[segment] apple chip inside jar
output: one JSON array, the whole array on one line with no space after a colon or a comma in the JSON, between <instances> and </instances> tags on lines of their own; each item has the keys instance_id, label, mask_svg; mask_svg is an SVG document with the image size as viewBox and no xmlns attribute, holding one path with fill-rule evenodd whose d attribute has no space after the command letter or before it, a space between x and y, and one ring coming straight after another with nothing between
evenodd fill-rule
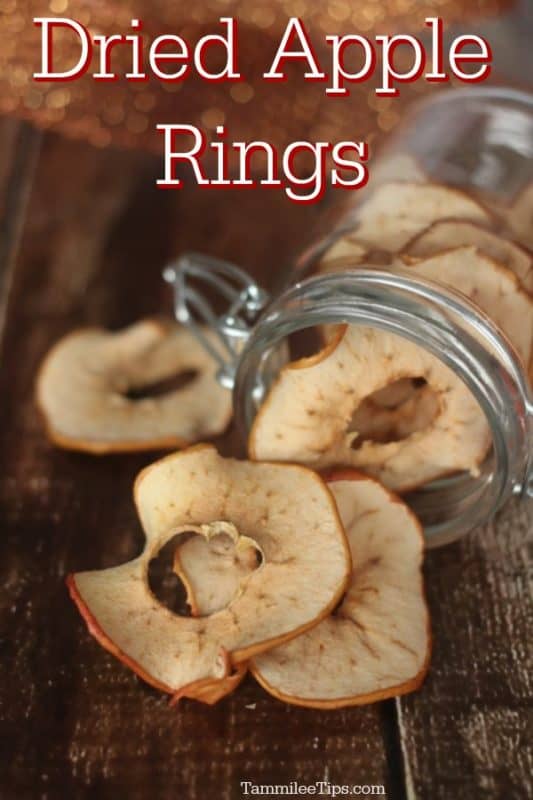
<instances>
[{"instance_id":1,"label":"apple chip inside jar","mask_svg":"<svg viewBox=\"0 0 533 800\"><path fill-rule=\"evenodd\" d=\"M390 156L386 156L379 159L377 164L372 168L370 180L370 187L372 188L378 184L396 182L423 183L427 181L427 176L423 168L414 156L409 153L398 153Z\"/></svg>"},{"instance_id":2,"label":"apple chip inside jar","mask_svg":"<svg viewBox=\"0 0 533 800\"><path fill-rule=\"evenodd\" d=\"M369 252L367 247L358 241L356 233L350 232L339 237L326 252L319 264L317 272L321 274L340 272L356 267L367 260Z\"/></svg>"},{"instance_id":3,"label":"apple chip inside jar","mask_svg":"<svg viewBox=\"0 0 533 800\"><path fill-rule=\"evenodd\" d=\"M231 415L231 396L216 380L217 364L189 330L173 323L145 320L118 332L89 328L78 330L60 340L45 358L37 378L37 402L45 420L49 437L57 446L94 453L102 453L180 447L221 432L228 426Z\"/></svg>"},{"instance_id":4,"label":"apple chip inside jar","mask_svg":"<svg viewBox=\"0 0 533 800\"><path fill-rule=\"evenodd\" d=\"M421 261L408 263L407 268L415 274L449 286L461 292L477 305L485 312L507 337L516 350L526 370L528 369L532 359L533 339L533 299L521 286L515 274L502 265L471 247L459 247Z\"/></svg>"},{"instance_id":5,"label":"apple chip inside jar","mask_svg":"<svg viewBox=\"0 0 533 800\"><path fill-rule=\"evenodd\" d=\"M437 220L452 217L458 217L488 225L491 221L490 213L476 201L457 189L437 184L426 184L391 182L378 187L360 207L354 232L360 245L366 246L367 250L374 249L395 253L404 247L412 237Z\"/></svg>"},{"instance_id":6,"label":"apple chip inside jar","mask_svg":"<svg viewBox=\"0 0 533 800\"><path fill-rule=\"evenodd\" d=\"M524 371L531 375L533 342L533 301L520 283L516 274L475 247L465 246L440 252L420 261L405 253L398 261L398 265L422 277L451 287L463 293L492 319L514 346L524 365ZM425 381L414 381L402 378L365 398L353 415L351 427L358 432L358 442L362 444L368 441L386 443L404 439L410 435L428 428L439 412L438 396ZM440 224L446 236L450 231L460 237L464 235L479 239L478 234L486 234L497 242L498 253L507 243L480 228L456 221L439 223L434 228L435 234L430 237L429 244L441 241ZM411 244L403 253L422 252L427 248L412 246L423 242L431 232L431 228ZM519 253L526 253L510 244Z\"/></svg>"},{"instance_id":7,"label":"apple chip inside jar","mask_svg":"<svg viewBox=\"0 0 533 800\"><path fill-rule=\"evenodd\" d=\"M316 473L295 465L249 463L221 458L213 447L201 445L165 458L142 471L135 484L135 499L147 541L140 556L118 567L74 574L68 578L70 592L91 632L99 642L151 684L173 694L174 699L185 696L212 702L232 688L243 665L253 655L282 642L315 625L336 606L345 589L351 567L346 537L330 492ZM243 583L242 588L226 607L204 618L181 617L159 603L148 583L148 564L174 536L191 531L208 540L225 533L238 549L252 540L262 556L262 563Z\"/></svg>"},{"instance_id":8,"label":"apple chip inside jar","mask_svg":"<svg viewBox=\"0 0 533 800\"><path fill-rule=\"evenodd\" d=\"M318 469L340 466L358 468L375 477L390 488L403 491L420 486L440 476L463 470L476 474L490 444L488 424L478 404L463 382L444 364L424 349L397 335L365 326L341 326L335 339L316 355L284 366L267 396L254 422L249 440L249 450L251 458L303 463ZM425 428L417 430L398 440L381 442L361 437L354 420L363 400L403 378L414 378L427 384L438 406L437 412Z\"/></svg>"},{"instance_id":9,"label":"apple chip inside jar","mask_svg":"<svg viewBox=\"0 0 533 800\"><path fill-rule=\"evenodd\" d=\"M520 193L505 216L508 227L512 235L516 240L529 249L533 249L533 181L531 181Z\"/></svg>"},{"instance_id":10,"label":"apple chip inside jar","mask_svg":"<svg viewBox=\"0 0 533 800\"><path fill-rule=\"evenodd\" d=\"M491 214L475 200L459 190L439 184L391 181L378 186L360 206L352 229L343 232L321 258L317 268L319 274L343 271L363 265L386 266L395 254L404 248L412 239L438 220L457 217L483 225L489 225L492 220Z\"/></svg>"},{"instance_id":11,"label":"apple chip inside jar","mask_svg":"<svg viewBox=\"0 0 533 800\"><path fill-rule=\"evenodd\" d=\"M443 220L435 223L408 243L401 255L422 259L428 258L457 247L470 246L476 247L478 251L500 263L514 273L527 292L533 292L533 257L526 249L517 244L474 223L461 220Z\"/></svg>"}]
</instances>

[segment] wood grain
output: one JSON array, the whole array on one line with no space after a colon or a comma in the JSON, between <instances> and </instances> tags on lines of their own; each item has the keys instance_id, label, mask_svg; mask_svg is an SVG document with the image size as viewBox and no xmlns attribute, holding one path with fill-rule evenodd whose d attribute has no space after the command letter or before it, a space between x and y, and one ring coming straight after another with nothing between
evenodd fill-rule
<instances>
[{"instance_id":1,"label":"wood grain","mask_svg":"<svg viewBox=\"0 0 533 800\"><path fill-rule=\"evenodd\" d=\"M246 779L264 783L328 780L339 783L389 783L389 797L402 797L389 780L396 767L388 767L383 732L389 721L379 706L327 713L291 708L270 698L249 679L236 693L213 709L188 701L170 711L166 698L146 686L95 643L69 600L63 580L68 571L117 565L139 553L143 538L130 495L133 477L154 455L99 458L56 451L46 442L33 400L34 379L40 361L52 342L75 326L94 323L118 328L144 315L170 309L170 297L159 275L164 261L187 246L216 253L248 266L266 282L311 232L318 217L317 209L289 207L282 197L272 193L160 193L153 185L161 165L146 157L92 149L47 135L42 147L13 278L2 349L0 447L0 580L4 588L0 609L3 701L1 713L0 798L8 800L31 798L172 798L232 800L241 796L239 781ZM219 442L225 452L239 448L232 433Z\"/></svg>"},{"instance_id":2,"label":"wood grain","mask_svg":"<svg viewBox=\"0 0 533 800\"><path fill-rule=\"evenodd\" d=\"M2 117L0 121L0 335L4 323L5 311L15 259L30 189L37 161L41 138L41 134L27 124L11 118Z\"/></svg>"},{"instance_id":3,"label":"wood grain","mask_svg":"<svg viewBox=\"0 0 533 800\"><path fill-rule=\"evenodd\" d=\"M533 797L532 694L532 652L533 614L531 573L533 542L533 501L513 502L491 523L460 542L429 554L426 566L426 584L434 631L434 647L431 671L422 692L397 700L406 767L408 798L505 798L510 800Z\"/></svg>"}]
</instances>

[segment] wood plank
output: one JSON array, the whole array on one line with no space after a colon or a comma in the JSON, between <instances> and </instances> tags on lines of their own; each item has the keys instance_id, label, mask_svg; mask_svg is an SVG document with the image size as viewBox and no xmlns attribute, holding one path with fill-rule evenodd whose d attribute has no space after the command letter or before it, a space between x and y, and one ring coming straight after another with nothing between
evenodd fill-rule
<instances>
[{"instance_id":1,"label":"wood plank","mask_svg":"<svg viewBox=\"0 0 533 800\"><path fill-rule=\"evenodd\" d=\"M241 779L271 784L289 781L388 784L388 797L403 797L393 789L394 765L389 768L382 733L388 728L387 705L326 713L289 707L268 697L251 679L214 709L187 701L170 711L165 698L139 681L92 640L67 596L63 577L72 570L105 567L125 561L139 552L143 536L132 505L131 488L134 476L153 456L92 457L57 451L47 443L31 397L36 370L48 347L62 334L80 324L124 325L144 315L170 308L170 296L159 275L166 259L187 247L214 252L249 266L266 281L310 235L317 216L316 208L291 206L278 193L159 192L154 185L160 163L141 156L99 151L46 136L14 276L2 349L0 445L0 580L4 586L0 614L3 678L0 796L8 798L62 797L137 798L237 798ZM219 442L225 451L236 452L235 438L230 434Z\"/></svg>"},{"instance_id":2,"label":"wood plank","mask_svg":"<svg viewBox=\"0 0 533 800\"><path fill-rule=\"evenodd\" d=\"M33 176L37 161L41 134L26 123L20 122L12 118L0 117L0 332L2 327L12 271Z\"/></svg>"},{"instance_id":3,"label":"wood plank","mask_svg":"<svg viewBox=\"0 0 533 800\"><path fill-rule=\"evenodd\" d=\"M531 591L531 565L533 522L533 501L512 502L494 521L461 542L428 555L426 570L427 592L433 621L434 647L431 671L422 692L397 700L406 766L408 798L443 800L450 798L505 798L509 800L533 796L532 695L531 643L533 639L533 609Z\"/></svg>"}]
</instances>

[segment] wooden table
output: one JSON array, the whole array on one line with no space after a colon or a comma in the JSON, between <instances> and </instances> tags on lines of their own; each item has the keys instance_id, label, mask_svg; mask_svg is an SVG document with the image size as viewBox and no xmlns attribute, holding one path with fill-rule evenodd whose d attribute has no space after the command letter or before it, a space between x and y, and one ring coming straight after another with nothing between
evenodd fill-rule
<instances>
[{"instance_id":1,"label":"wooden table","mask_svg":"<svg viewBox=\"0 0 533 800\"><path fill-rule=\"evenodd\" d=\"M143 538L130 495L134 475L157 454L97 458L54 450L46 440L33 401L34 378L41 358L57 338L78 325L95 324L118 327L171 306L159 274L167 257L191 247L235 259L264 280L307 241L320 216L320 208L290 206L278 193L159 192L153 184L161 168L158 161L144 155L97 150L6 120L0 123L0 256L2 268L2 364L0 376L1 630L1 724L0 797L4 800L55 798L230 800L241 797L240 780L269 784L328 780L336 784L385 784L388 799L466 800L527 798L533 795L528 661L533 614L527 585L533 506L511 503L494 522L459 543L427 555L427 591L433 621L434 649L431 671L423 688L415 695L362 708L326 712L290 707L267 696L250 677L234 695L212 708L186 701L170 710L166 698L144 684L94 642L68 597L63 578L69 571L115 565L138 554ZM240 452L231 432L219 442L224 452Z\"/></svg>"}]
</instances>

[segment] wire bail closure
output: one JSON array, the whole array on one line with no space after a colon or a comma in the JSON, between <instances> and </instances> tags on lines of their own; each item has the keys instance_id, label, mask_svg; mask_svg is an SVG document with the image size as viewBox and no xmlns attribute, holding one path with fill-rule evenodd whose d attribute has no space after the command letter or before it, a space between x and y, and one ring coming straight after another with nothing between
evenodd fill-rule
<instances>
[{"instance_id":1,"label":"wire bail closure","mask_svg":"<svg viewBox=\"0 0 533 800\"><path fill-rule=\"evenodd\" d=\"M240 352L251 334L255 321L270 300L269 294L256 284L245 271L231 263L220 259L194 252L187 252L163 270L163 279L174 288L174 313L177 321L189 328L203 347L218 363L217 381L228 390L233 390ZM214 290L214 299L222 299L228 306L219 316L215 313L213 305L205 296L208 288ZM206 336L203 325L213 332L214 337Z\"/></svg>"}]
</instances>

